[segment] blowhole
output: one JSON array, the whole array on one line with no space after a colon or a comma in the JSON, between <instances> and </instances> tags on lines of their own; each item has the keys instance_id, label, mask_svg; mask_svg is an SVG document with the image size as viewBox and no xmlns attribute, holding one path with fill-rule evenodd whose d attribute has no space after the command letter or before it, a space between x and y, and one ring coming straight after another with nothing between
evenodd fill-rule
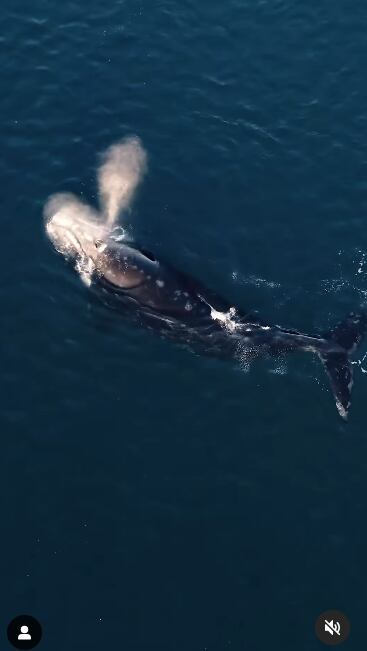
<instances>
[{"instance_id":1,"label":"blowhole","mask_svg":"<svg viewBox=\"0 0 367 651\"><path fill-rule=\"evenodd\" d=\"M155 257L151 252L144 249L140 249L141 252L145 257L154 262L156 262L156 258Z\"/></svg>"}]
</instances>

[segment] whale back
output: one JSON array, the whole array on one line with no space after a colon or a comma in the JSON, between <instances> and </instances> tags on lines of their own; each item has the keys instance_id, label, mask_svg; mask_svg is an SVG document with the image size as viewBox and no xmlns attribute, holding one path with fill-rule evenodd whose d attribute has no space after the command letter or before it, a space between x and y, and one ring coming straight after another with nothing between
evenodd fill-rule
<instances>
[{"instance_id":1,"label":"whale back","mask_svg":"<svg viewBox=\"0 0 367 651\"><path fill-rule=\"evenodd\" d=\"M215 309L229 309L229 304L213 294L189 276L175 269L171 265L157 260L153 254L146 250L133 248L125 243L112 241L102 245L102 250L96 264L98 275L98 281L113 293L130 297L140 304L164 315L170 315L189 320L196 318L210 317L212 305L215 304Z\"/></svg>"}]
</instances>

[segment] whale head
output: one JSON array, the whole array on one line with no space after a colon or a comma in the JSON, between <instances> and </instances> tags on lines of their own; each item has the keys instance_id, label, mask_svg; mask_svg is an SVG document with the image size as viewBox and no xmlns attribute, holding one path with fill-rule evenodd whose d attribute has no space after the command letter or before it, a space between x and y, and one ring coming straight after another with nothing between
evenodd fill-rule
<instances>
[{"instance_id":1,"label":"whale head","mask_svg":"<svg viewBox=\"0 0 367 651\"><path fill-rule=\"evenodd\" d=\"M85 258L94 258L96 254L96 242L104 239L108 233L106 225L96 211L73 195L68 193L60 193L50 197L46 203L44 210L45 230L55 249L67 260L73 262L78 262Z\"/></svg>"},{"instance_id":2,"label":"whale head","mask_svg":"<svg viewBox=\"0 0 367 651\"><path fill-rule=\"evenodd\" d=\"M100 248L97 243L104 241L108 237L110 229L96 210L81 201L72 194L66 193L52 195L47 201L44 210L45 231L53 246L65 259L74 266L83 282L89 286L93 275L97 268L100 255Z\"/></svg>"},{"instance_id":3,"label":"whale head","mask_svg":"<svg viewBox=\"0 0 367 651\"><path fill-rule=\"evenodd\" d=\"M138 251L132 248L125 242L119 242L112 236L111 227L98 212L72 195L67 193L52 195L46 203L44 210L45 230L47 235L54 247L68 262L72 264L85 284L90 285L94 274L105 279L117 287L126 288L137 286L144 280L147 266L153 266L157 264Z\"/></svg>"}]
</instances>

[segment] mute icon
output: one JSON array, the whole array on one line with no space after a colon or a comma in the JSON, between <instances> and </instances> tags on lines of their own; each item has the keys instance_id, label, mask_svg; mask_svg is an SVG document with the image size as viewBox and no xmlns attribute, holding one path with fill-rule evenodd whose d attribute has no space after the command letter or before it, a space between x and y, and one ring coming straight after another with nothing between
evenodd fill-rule
<instances>
[{"instance_id":1,"label":"mute icon","mask_svg":"<svg viewBox=\"0 0 367 651\"><path fill-rule=\"evenodd\" d=\"M329 610L320 614L315 623L315 631L316 635L320 641L327 645L332 646L340 644L348 638L350 633L350 624L348 618L343 612L334 610Z\"/></svg>"}]
</instances>

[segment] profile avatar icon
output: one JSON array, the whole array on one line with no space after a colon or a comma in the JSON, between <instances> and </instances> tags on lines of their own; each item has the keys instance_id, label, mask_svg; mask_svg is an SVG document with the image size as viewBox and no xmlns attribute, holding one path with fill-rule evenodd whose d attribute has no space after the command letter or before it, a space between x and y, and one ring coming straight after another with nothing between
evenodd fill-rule
<instances>
[{"instance_id":1,"label":"profile avatar icon","mask_svg":"<svg viewBox=\"0 0 367 651\"><path fill-rule=\"evenodd\" d=\"M7 636L9 641L12 646L23 651L33 649L40 643L42 636L42 628L40 622L32 616L24 614L22 614L12 619L7 628Z\"/></svg>"},{"instance_id":2,"label":"profile avatar icon","mask_svg":"<svg viewBox=\"0 0 367 651\"><path fill-rule=\"evenodd\" d=\"M22 625L20 629L21 632L20 633L18 636L18 640L31 640L31 636L29 633L29 627L25 625Z\"/></svg>"}]
</instances>

